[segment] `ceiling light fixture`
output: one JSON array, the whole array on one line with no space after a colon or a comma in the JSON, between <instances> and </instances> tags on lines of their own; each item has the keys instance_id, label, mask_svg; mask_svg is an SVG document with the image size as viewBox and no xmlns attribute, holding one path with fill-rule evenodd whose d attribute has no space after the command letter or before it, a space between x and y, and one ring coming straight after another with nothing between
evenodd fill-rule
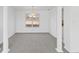
<instances>
[{"instance_id":1,"label":"ceiling light fixture","mask_svg":"<svg viewBox=\"0 0 79 59\"><path fill-rule=\"evenodd\" d=\"M33 5L32 8L32 12L28 14L28 17L32 17L35 18L39 17L39 14L38 14L36 9Z\"/></svg>"}]
</instances>

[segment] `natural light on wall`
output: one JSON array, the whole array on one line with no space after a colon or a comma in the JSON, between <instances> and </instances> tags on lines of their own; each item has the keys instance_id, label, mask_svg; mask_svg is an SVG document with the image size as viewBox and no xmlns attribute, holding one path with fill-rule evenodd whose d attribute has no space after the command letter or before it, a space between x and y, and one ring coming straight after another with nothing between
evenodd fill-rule
<instances>
[{"instance_id":1,"label":"natural light on wall","mask_svg":"<svg viewBox=\"0 0 79 59\"><path fill-rule=\"evenodd\" d=\"M35 7L32 7L32 13L27 14L26 19L26 27L39 27L40 22L39 21L39 13L37 13Z\"/></svg>"}]
</instances>

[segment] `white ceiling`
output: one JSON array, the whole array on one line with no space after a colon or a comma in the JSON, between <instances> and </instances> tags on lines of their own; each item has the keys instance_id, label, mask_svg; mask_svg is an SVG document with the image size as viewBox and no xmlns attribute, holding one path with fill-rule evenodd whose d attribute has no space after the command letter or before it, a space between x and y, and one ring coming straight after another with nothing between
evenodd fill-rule
<instances>
[{"instance_id":1,"label":"white ceiling","mask_svg":"<svg viewBox=\"0 0 79 59\"><path fill-rule=\"evenodd\" d=\"M40 10L50 10L54 8L56 6L34 6L35 9ZM32 8L32 6L16 6L13 8L17 9L26 10L31 10Z\"/></svg>"}]
</instances>

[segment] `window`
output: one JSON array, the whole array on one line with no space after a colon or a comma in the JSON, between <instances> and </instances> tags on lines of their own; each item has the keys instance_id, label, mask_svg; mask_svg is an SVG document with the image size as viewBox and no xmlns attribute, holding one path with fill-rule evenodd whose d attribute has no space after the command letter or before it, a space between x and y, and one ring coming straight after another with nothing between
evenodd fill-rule
<instances>
[{"instance_id":1,"label":"window","mask_svg":"<svg viewBox=\"0 0 79 59\"><path fill-rule=\"evenodd\" d=\"M36 17L31 17L27 16L26 19L26 27L39 27L39 17L34 16Z\"/></svg>"}]
</instances>

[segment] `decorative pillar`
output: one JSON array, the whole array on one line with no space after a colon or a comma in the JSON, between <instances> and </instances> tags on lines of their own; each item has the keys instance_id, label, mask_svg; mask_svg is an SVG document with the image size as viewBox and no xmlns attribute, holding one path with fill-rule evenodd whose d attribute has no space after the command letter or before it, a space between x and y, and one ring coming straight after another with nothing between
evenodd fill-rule
<instances>
[{"instance_id":1,"label":"decorative pillar","mask_svg":"<svg viewBox=\"0 0 79 59\"><path fill-rule=\"evenodd\" d=\"M57 7L57 46L56 50L59 52L63 52L62 47L62 7Z\"/></svg>"},{"instance_id":2,"label":"decorative pillar","mask_svg":"<svg viewBox=\"0 0 79 59\"><path fill-rule=\"evenodd\" d=\"M5 6L3 8L3 49L2 53L8 53L8 28L6 27L8 27L7 23L8 19L8 8L9 7Z\"/></svg>"}]
</instances>

